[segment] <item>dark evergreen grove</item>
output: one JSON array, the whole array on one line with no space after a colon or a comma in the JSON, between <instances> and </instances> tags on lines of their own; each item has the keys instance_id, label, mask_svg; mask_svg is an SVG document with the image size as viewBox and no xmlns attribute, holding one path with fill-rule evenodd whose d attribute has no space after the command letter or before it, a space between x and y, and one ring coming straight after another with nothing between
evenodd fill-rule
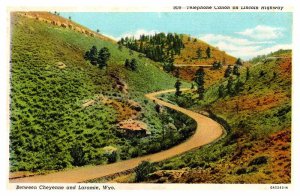
<instances>
[{"instance_id":1,"label":"dark evergreen grove","mask_svg":"<svg viewBox=\"0 0 300 196\"><path fill-rule=\"evenodd\" d=\"M130 70L135 71L137 70L137 63L136 59L133 58L133 60L132 58L130 62L129 59L126 59L124 65L126 68Z\"/></svg>"},{"instance_id":2,"label":"dark evergreen grove","mask_svg":"<svg viewBox=\"0 0 300 196\"><path fill-rule=\"evenodd\" d=\"M92 65L97 65L101 68L105 67L107 66L107 62L109 59L111 54L110 53L108 48L104 47L99 50L99 53L96 46L92 46L92 48L90 50L85 53L84 57L87 61L88 59Z\"/></svg>"},{"instance_id":3,"label":"dark evergreen grove","mask_svg":"<svg viewBox=\"0 0 300 196\"><path fill-rule=\"evenodd\" d=\"M143 53L149 58L155 61L160 62L164 62L174 58L174 55L176 55L180 54L180 50L185 47L184 46L183 41L181 36L177 34L167 33L169 34L161 33L157 33L159 34L151 35L141 35L139 39L135 39L134 37L129 37L121 38L121 39L118 43L119 45L123 45L127 47L132 50Z\"/></svg>"}]
</instances>

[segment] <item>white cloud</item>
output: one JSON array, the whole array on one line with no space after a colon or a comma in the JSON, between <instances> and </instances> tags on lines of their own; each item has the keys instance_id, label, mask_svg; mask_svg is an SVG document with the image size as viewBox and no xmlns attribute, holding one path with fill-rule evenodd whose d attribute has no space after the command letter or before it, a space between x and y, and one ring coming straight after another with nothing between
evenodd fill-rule
<instances>
[{"instance_id":1,"label":"white cloud","mask_svg":"<svg viewBox=\"0 0 300 196\"><path fill-rule=\"evenodd\" d=\"M217 34L205 34L207 35L200 36L200 39L209 43L216 43L220 42L229 43L235 43L235 44L247 46L248 45L266 44L268 43L269 44L274 42L270 41L251 41L247 39L241 38L237 38L229 36Z\"/></svg>"},{"instance_id":2,"label":"white cloud","mask_svg":"<svg viewBox=\"0 0 300 196\"><path fill-rule=\"evenodd\" d=\"M212 45L217 47L221 50L223 50L227 52L227 53L236 57L239 57L245 60L247 60L254 57L258 55L267 54L271 52L276 51L280 49L290 49L293 47L289 44L279 44L268 47L264 46L264 44L274 44L274 42L270 41L253 41L246 39L242 38L238 38L224 35L216 34L206 34L208 35L203 35L198 38Z\"/></svg>"},{"instance_id":3,"label":"white cloud","mask_svg":"<svg viewBox=\"0 0 300 196\"><path fill-rule=\"evenodd\" d=\"M119 37L115 37L111 35L105 34L103 34L103 35L112 39L116 41L120 40L121 38L128 37L134 37L135 39L139 39L141 34L148 35L154 35L156 33L160 33L160 32L156 30L152 30L148 31L144 29L139 29L134 32L130 32L124 33Z\"/></svg>"},{"instance_id":4,"label":"white cloud","mask_svg":"<svg viewBox=\"0 0 300 196\"><path fill-rule=\"evenodd\" d=\"M261 25L259 25L253 28L249 28L245 30L240 32L235 32L238 34L243 35L256 40L270 40L279 38L283 36L283 33L284 29L282 28L267 26Z\"/></svg>"},{"instance_id":5,"label":"white cloud","mask_svg":"<svg viewBox=\"0 0 300 196\"><path fill-rule=\"evenodd\" d=\"M276 45L275 45L268 47L257 46L256 48L241 47L239 50L230 51L233 56L240 57L245 60L248 60L259 55L265 55L270 53L273 52L277 51L281 49L292 49L292 45L290 44L278 44Z\"/></svg>"},{"instance_id":6,"label":"white cloud","mask_svg":"<svg viewBox=\"0 0 300 196\"><path fill-rule=\"evenodd\" d=\"M260 44L265 42L254 42L247 39L239 38L237 38L229 36L217 34L209 34L201 36L198 38L212 45L217 47L221 50L223 50L227 52L227 53L236 57L240 57L244 59L247 57L247 54L251 54L261 49L261 48Z\"/></svg>"},{"instance_id":7,"label":"white cloud","mask_svg":"<svg viewBox=\"0 0 300 196\"><path fill-rule=\"evenodd\" d=\"M264 48L260 50L255 53L254 52L254 56L266 54L270 54L269 53L277 51L281 49L285 50L286 49L292 49L292 44L279 44L266 48Z\"/></svg>"}]
</instances>

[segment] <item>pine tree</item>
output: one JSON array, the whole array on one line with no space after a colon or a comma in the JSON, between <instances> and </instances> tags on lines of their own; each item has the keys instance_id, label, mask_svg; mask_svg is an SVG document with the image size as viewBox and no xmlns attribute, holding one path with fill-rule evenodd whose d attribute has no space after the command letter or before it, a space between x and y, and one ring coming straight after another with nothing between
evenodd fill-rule
<instances>
[{"instance_id":1,"label":"pine tree","mask_svg":"<svg viewBox=\"0 0 300 196\"><path fill-rule=\"evenodd\" d=\"M227 83L227 88L226 86L228 94L231 95L233 94L233 78L234 77L230 76Z\"/></svg>"},{"instance_id":2,"label":"pine tree","mask_svg":"<svg viewBox=\"0 0 300 196\"><path fill-rule=\"evenodd\" d=\"M240 66L243 64L241 59L239 58L237 59L235 64L239 65Z\"/></svg>"},{"instance_id":3,"label":"pine tree","mask_svg":"<svg viewBox=\"0 0 300 196\"><path fill-rule=\"evenodd\" d=\"M221 84L218 89L219 98L221 98L225 96L225 88L223 84Z\"/></svg>"},{"instance_id":4,"label":"pine tree","mask_svg":"<svg viewBox=\"0 0 300 196\"><path fill-rule=\"evenodd\" d=\"M197 71L195 77L195 81L197 85L198 89L197 87L198 96L199 94L199 99L203 99L204 97L204 91L205 93L204 84L205 83L204 80L205 73L203 67L200 67Z\"/></svg>"},{"instance_id":5,"label":"pine tree","mask_svg":"<svg viewBox=\"0 0 300 196\"><path fill-rule=\"evenodd\" d=\"M107 61L109 60L110 56L110 54L108 48L104 47L102 48L101 48L98 54L98 57L97 62L99 67L102 68L107 66Z\"/></svg>"},{"instance_id":6,"label":"pine tree","mask_svg":"<svg viewBox=\"0 0 300 196\"><path fill-rule=\"evenodd\" d=\"M140 41L139 52L143 52L142 53L144 52L144 45L142 41Z\"/></svg>"},{"instance_id":7,"label":"pine tree","mask_svg":"<svg viewBox=\"0 0 300 196\"><path fill-rule=\"evenodd\" d=\"M206 52L207 58L211 58L211 50L209 46L206 50Z\"/></svg>"},{"instance_id":8,"label":"pine tree","mask_svg":"<svg viewBox=\"0 0 300 196\"><path fill-rule=\"evenodd\" d=\"M176 96L180 96L181 94L180 88L181 84L180 80L178 78L177 80L174 87L176 88L175 96L176 94Z\"/></svg>"},{"instance_id":9,"label":"pine tree","mask_svg":"<svg viewBox=\"0 0 300 196\"><path fill-rule=\"evenodd\" d=\"M239 77L240 76L239 69L239 65L235 64L237 65L234 65L233 72L233 74Z\"/></svg>"},{"instance_id":10,"label":"pine tree","mask_svg":"<svg viewBox=\"0 0 300 196\"><path fill-rule=\"evenodd\" d=\"M248 66L246 69L246 79L247 81L250 77L250 71Z\"/></svg>"},{"instance_id":11,"label":"pine tree","mask_svg":"<svg viewBox=\"0 0 300 196\"><path fill-rule=\"evenodd\" d=\"M219 62L215 61L212 66L213 69L220 69L222 66L221 62Z\"/></svg>"},{"instance_id":12,"label":"pine tree","mask_svg":"<svg viewBox=\"0 0 300 196\"><path fill-rule=\"evenodd\" d=\"M124 65L128 70L130 68L130 64L129 59L126 59Z\"/></svg>"},{"instance_id":13,"label":"pine tree","mask_svg":"<svg viewBox=\"0 0 300 196\"><path fill-rule=\"evenodd\" d=\"M234 93L237 94L242 90L242 88L243 84L240 80L239 78L235 85L234 89Z\"/></svg>"},{"instance_id":14,"label":"pine tree","mask_svg":"<svg viewBox=\"0 0 300 196\"><path fill-rule=\"evenodd\" d=\"M135 71L137 68L137 63L136 59L133 58L130 63L130 66L131 70Z\"/></svg>"},{"instance_id":15,"label":"pine tree","mask_svg":"<svg viewBox=\"0 0 300 196\"><path fill-rule=\"evenodd\" d=\"M98 55L97 47L96 46L92 46L92 48L90 50L89 54L89 58L88 58L90 61L92 65L97 65L97 61Z\"/></svg>"},{"instance_id":16,"label":"pine tree","mask_svg":"<svg viewBox=\"0 0 300 196\"><path fill-rule=\"evenodd\" d=\"M164 62L163 64L163 68L166 72L170 72L174 71L175 67L173 63L174 63L174 59L172 58L167 58Z\"/></svg>"},{"instance_id":17,"label":"pine tree","mask_svg":"<svg viewBox=\"0 0 300 196\"><path fill-rule=\"evenodd\" d=\"M226 78L230 77L230 76L232 72L231 64L230 66L229 64L225 71L224 77Z\"/></svg>"},{"instance_id":18,"label":"pine tree","mask_svg":"<svg viewBox=\"0 0 300 196\"><path fill-rule=\"evenodd\" d=\"M196 52L198 60L199 59L203 58L202 57L202 51L199 47Z\"/></svg>"}]
</instances>

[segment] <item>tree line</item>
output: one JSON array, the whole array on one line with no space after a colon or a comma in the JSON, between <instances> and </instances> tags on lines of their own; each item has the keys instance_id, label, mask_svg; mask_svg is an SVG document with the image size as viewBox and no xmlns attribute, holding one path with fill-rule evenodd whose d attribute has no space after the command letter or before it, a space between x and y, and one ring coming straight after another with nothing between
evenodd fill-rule
<instances>
[{"instance_id":1,"label":"tree line","mask_svg":"<svg viewBox=\"0 0 300 196\"><path fill-rule=\"evenodd\" d=\"M175 33L167 33L169 34L162 33L158 33L154 35L140 35L139 39L135 39L134 37L129 37L121 38L121 40L117 43L121 46L125 46L130 49L138 52L143 53L149 58L155 61L160 62L168 62L173 61L169 59L174 59L174 55L179 55L182 48L184 48L183 38L182 36Z\"/></svg>"}]
</instances>

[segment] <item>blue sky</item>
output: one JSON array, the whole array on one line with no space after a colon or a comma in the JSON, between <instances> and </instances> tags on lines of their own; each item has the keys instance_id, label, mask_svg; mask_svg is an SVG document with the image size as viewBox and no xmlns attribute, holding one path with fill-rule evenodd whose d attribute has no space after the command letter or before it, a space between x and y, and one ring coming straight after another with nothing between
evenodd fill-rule
<instances>
[{"instance_id":1,"label":"blue sky","mask_svg":"<svg viewBox=\"0 0 300 196\"><path fill-rule=\"evenodd\" d=\"M71 16L73 20L93 30L99 29L101 33L115 39L126 36L132 36L139 37L140 34L153 34L157 32L172 32L188 34L207 42L232 55L246 59L280 49L292 48L292 13L284 12L240 12L236 13L230 12L121 12L110 12L94 13L84 12L80 13L73 12L69 13L65 12L60 14L66 18Z\"/></svg>"}]
</instances>

